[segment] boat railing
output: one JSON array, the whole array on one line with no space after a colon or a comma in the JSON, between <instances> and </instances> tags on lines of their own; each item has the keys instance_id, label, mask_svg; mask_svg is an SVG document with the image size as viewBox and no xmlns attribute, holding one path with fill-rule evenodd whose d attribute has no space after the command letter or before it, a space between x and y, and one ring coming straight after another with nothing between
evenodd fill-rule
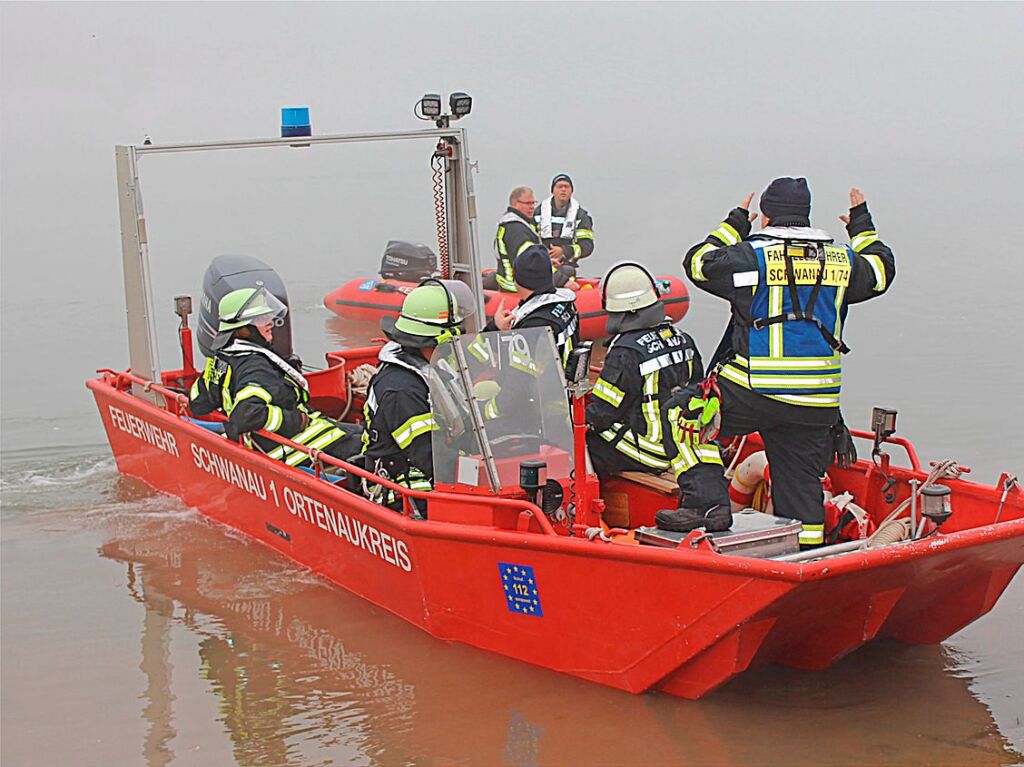
<instances>
[{"instance_id":1,"label":"boat railing","mask_svg":"<svg viewBox=\"0 0 1024 767\"><path fill-rule=\"evenodd\" d=\"M271 441L309 455L315 478L327 480L325 466L331 466L396 493L402 498L402 515L409 517L414 511L411 499L431 499L463 504L475 504L530 515L544 535L558 535L541 509L528 501L519 499L451 493L433 490L429 491L413 490L365 469L271 432L260 430L255 433ZM120 371L104 368L95 371L103 376L103 380L117 390L124 392L130 391L133 384L141 386L144 392L152 392L164 397L166 405L164 409L178 418L185 419L189 417L189 399L185 394L153 382L130 371ZM222 422L229 420L221 412L215 412L203 418ZM352 492L336 486L338 490Z\"/></svg>"}]
</instances>

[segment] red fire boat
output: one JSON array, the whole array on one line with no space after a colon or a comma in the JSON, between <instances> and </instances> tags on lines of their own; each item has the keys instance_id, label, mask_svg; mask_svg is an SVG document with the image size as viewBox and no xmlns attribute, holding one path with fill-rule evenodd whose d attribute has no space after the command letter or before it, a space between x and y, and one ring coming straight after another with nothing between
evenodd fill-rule
<instances>
[{"instance_id":1,"label":"red fire boat","mask_svg":"<svg viewBox=\"0 0 1024 767\"><path fill-rule=\"evenodd\" d=\"M583 411L589 388L587 347L578 350L567 381L548 329L460 335L436 348L430 367L431 401L439 428L433 438L436 489L429 493L410 491L357 466L311 451L312 472L295 469L225 438L213 423L193 420L185 393L196 376L188 318L191 301L176 299L183 359L180 369L162 370L156 362L145 222L140 199L137 160L146 153L285 146L295 139L116 147L132 369L102 371L89 382L119 469L261 543L433 635L627 691L655 690L697 699L749 668L766 663L821 670L867 642L887 637L910 643L938 643L990 610L1024 561L1024 490L1005 473L993 487L967 481L956 463L922 466L911 443L894 435L894 416L880 410L871 431L853 433L873 443L873 459L829 470L827 480L845 540L813 551L798 552L796 524L768 506L763 492L737 496L733 529L724 533L665 534L652 525L656 510L675 507L675 483L650 475L622 475L600 485L586 457ZM445 147L446 173L454 209L452 276L465 279L481 295L470 205L469 165L463 129L442 128L398 134L307 136L305 144L425 138ZM309 374L312 398L327 415L358 419L363 402L359 372L376 363L376 346L328 353L326 370ZM764 475L757 434L726 451L741 490ZM382 486L402 494L402 514L377 503ZM499 418L484 418L483 398L504 397ZM501 363L507 348L532 360L526 369ZM427 500L428 519L416 516L411 499ZM265 436L298 450L307 449L269 433ZM482 344L489 354L467 354ZM907 465L890 460L894 449Z\"/></svg>"}]
</instances>

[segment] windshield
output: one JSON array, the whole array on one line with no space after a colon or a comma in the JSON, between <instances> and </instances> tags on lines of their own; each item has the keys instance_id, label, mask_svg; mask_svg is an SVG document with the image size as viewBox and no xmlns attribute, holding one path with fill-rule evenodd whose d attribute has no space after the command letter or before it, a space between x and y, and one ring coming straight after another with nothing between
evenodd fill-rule
<instances>
[{"instance_id":1,"label":"windshield","mask_svg":"<svg viewBox=\"0 0 1024 767\"><path fill-rule=\"evenodd\" d=\"M485 439L494 460L499 489L519 485L519 463L536 458L547 462L547 476L552 479L568 479L573 468L572 430L563 370L549 328L534 328L523 330L498 331L458 336L436 347L429 370L432 411L438 427L432 438L435 482L489 487L481 438ZM474 409L483 434L476 432L470 408ZM459 370L460 358L465 366L465 379Z\"/></svg>"}]
</instances>

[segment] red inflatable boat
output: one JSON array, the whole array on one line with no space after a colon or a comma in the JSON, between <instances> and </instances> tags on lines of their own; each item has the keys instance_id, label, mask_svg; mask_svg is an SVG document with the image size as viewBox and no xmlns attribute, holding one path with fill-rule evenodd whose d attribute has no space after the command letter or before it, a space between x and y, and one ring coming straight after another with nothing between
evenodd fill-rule
<instances>
[{"instance_id":1,"label":"red inflatable boat","mask_svg":"<svg viewBox=\"0 0 1024 767\"><path fill-rule=\"evenodd\" d=\"M327 308L345 318L379 322L383 316L396 316L406 295L417 283L374 277L354 279L326 295L324 303ZM594 340L605 336L605 313L601 306L599 279L579 279L576 303L581 322L581 339ZM689 298L686 286L680 278L662 275L656 278L668 314L674 321L678 321L688 312ZM503 299L510 309L518 300L515 295L495 290L484 290L485 306L489 320Z\"/></svg>"}]
</instances>

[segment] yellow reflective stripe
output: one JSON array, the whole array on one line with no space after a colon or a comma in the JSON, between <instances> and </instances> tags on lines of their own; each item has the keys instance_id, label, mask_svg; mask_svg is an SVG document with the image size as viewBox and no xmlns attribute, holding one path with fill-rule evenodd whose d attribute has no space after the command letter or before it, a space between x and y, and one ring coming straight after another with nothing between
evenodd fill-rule
<instances>
[{"instance_id":1,"label":"yellow reflective stripe","mask_svg":"<svg viewBox=\"0 0 1024 767\"><path fill-rule=\"evenodd\" d=\"M607 382L603 378L598 378L592 391L593 395L608 402L614 407L618 407L623 400L625 394L622 390Z\"/></svg>"},{"instance_id":2,"label":"yellow reflective stripe","mask_svg":"<svg viewBox=\"0 0 1024 767\"><path fill-rule=\"evenodd\" d=\"M577 229L576 232L576 239L594 239L593 230L589 229Z\"/></svg>"},{"instance_id":3,"label":"yellow reflective stripe","mask_svg":"<svg viewBox=\"0 0 1024 767\"><path fill-rule=\"evenodd\" d=\"M733 226L726 222L722 222L710 235L717 238L727 245L734 245L740 242L741 238L738 232Z\"/></svg>"},{"instance_id":4,"label":"yellow reflective stripe","mask_svg":"<svg viewBox=\"0 0 1024 767\"><path fill-rule=\"evenodd\" d=\"M499 411L496 398L486 402L484 409L484 417L489 420L496 418L500 414Z\"/></svg>"},{"instance_id":5,"label":"yellow reflective stripe","mask_svg":"<svg viewBox=\"0 0 1024 767\"><path fill-rule=\"evenodd\" d=\"M819 544L824 542L824 524L802 524L802 529L799 535L799 543L805 545L810 545Z\"/></svg>"},{"instance_id":6,"label":"yellow reflective stripe","mask_svg":"<svg viewBox=\"0 0 1024 767\"><path fill-rule=\"evenodd\" d=\"M511 367L532 374L536 374L537 370L536 366L529 356L522 355L512 351L510 354L510 363Z\"/></svg>"},{"instance_id":7,"label":"yellow reflective stripe","mask_svg":"<svg viewBox=\"0 0 1024 767\"><path fill-rule=\"evenodd\" d=\"M691 261L690 274L691 278L695 281L707 281L703 273L703 258L706 253L716 249L714 245L710 243L705 243L702 247L698 249Z\"/></svg>"},{"instance_id":8,"label":"yellow reflective stripe","mask_svg":"<svg viewBox=\"0 0 1024 767\"><path fill-rule=\"evenodd\" d=\"M517 251L516 256L522 254L526 249L537 243L535 243L528 240L521 245Z\"/></svg>"},{"instance_id":9,"label":"yellow reflective stripe","mask_svg":"<svg viewBox=\"0 0 1024 767\"><path fill-rule=\"evenodd\" d=\"M273 405L267 405L268 414L263 428L267 431L276 432L283 423L283 412L280 407Z\"/></svg>"},{"instance_id":10,"label":"yellow reflective stripe","mask_svg":"<svg viewBox=\"0 0 1024 767\"><path fill-rule=\"evenodd\" d=\"M487 362L491 356L490 340L482 337L478 336L468 348L471 354L477 359L482 362Z\"/></svg>"},{"instance_id":11,"label":"yellow reflective stripe","mask_svg":"<svg viewBox=\"0 0 1024 767\"><path fill-rule=\"evenodd\" d=\"M196 398L199 394L199 383L202 379L197 377L192 386L190 390L190 399Z\"/></svg>"},{"instance_id":12,"label":"yellow reflective stripe","mask_svg":"<svg viewBox=\"0 0 1024 767\"><path fill-rule=\"evenodd\" d=\"M695 451L699 459L702 463L706 463L722 465L722 459L718 447L712 444L703 443L696 446Z\"/></svg>"},{"instance_id":13,"label":"yellow reflective stripe","mask_svg":"<svg viewBox=\"0 0 1024 767\"><path fill-rule=\"evenodd\" d=\"M499 227L496 237L496 242L498 253L501 255L507 255L507 249L504 242L505 227L503 225Z\"/></svg>"},{"instance_id":14,"label":"yellow reflective stripe","mask_svg":"<svg viewBox=\"0 0 1024 767\"><path fill-rule=\"evenodd\" d=\"M310 450L321 450L328 446L344 435L344 432L338 428L333 428L305 446ZM286 465L295 466L303 462L308 457L306 453L301 451L296 451L285 460Z\"/></svg>"},{"instance_id":15,"label":"yellow reflective stripe","mask_svg":"<svg viewBox=\"0 0 1024 767\"><path fill-rule=\"evenodd\" d=\"M392 432L392 436L399 448L404 449L408 447L416 437L433 430L439 429L431 413L415 415L409 419L399 427Z\"/></svg>"},{"instance_id":16,"label":"yellow reflective stripe","mask_svg":"<svg viewBox=\"0 0 1024 767\"><path fill-rule=\"evenodd\" d=\"M234 405L230 392L230 386L233 368L228 366L224 379L221 383L222 401L223 410L228 416L232 412Z\"/></svg>"},{"instance_id":17,"label":"yellow reflective stripe","mask_svg":"<svg viewBox=\"0 0 1024 767\"><path fill-rule=\"evenodd\" d=\"M874 272L875 278L875 283L874 290L877 292L883 291L887 285L885 270L882 261L878 255L866 253L862 253L859 255L868 262Z\"/></svg>"},{"instance_id":18,"label":"yellow reflective stripe","mask_svg":"<svg viewBox=\"0 0 1024 767\"><path fill-rule=\"evenodd\" d=\"M582 251L581 245L574 243L572 245L573 252L576 259L580 258Z\"/></svg>"},{"instance_id":19,"label":"yellow reflective stripe","mask_svg":"<svg viewBox=\"0 0 1024 767\"><path fill-rule=\"evenodd\" d=\"M780 376L763 375L752 373L749 377L751 386L758 388L775 388L790 389L813 388L825 388L840 387L842 378L841 373L830 376L821 377L810 374L797 374Z\"/></svg>"},{"instance_id":20,"label":"yellow reflective stripe","mask_svg":"<svg viewBox=\"0 0 1024 767\"><path fill-rule=\"evenodd\" d=\"M269 405L272 401L272 397L266 390L256 384L251 384L246 386L237 393L234 399L235 404L252 397L256 397L262 400Z\"/></svg>"},{"instance_id":21,"label":"yellow reflective stripe","mask_svg":"<svg viewBox=\"0 0 1024 767\"><path fill-rule=\"evenodd\" d=\"M865 248L879 240L876 230L867 230L856 235L851 238L851 247L858 253Z\"/></svg>"},{"instance_id":22,"label":"yellow reflective stripe","mask_svg":"<svg viewBox=\"0 0 1024 767\"><path fill-rule=\"evenodd\" d=\"M668 461L661 460L643 453L631 444L624 438L615 445L615 449L632 458L643 465L656 469L663 470L669 466Z\"/></svg>"}]
</instances>

